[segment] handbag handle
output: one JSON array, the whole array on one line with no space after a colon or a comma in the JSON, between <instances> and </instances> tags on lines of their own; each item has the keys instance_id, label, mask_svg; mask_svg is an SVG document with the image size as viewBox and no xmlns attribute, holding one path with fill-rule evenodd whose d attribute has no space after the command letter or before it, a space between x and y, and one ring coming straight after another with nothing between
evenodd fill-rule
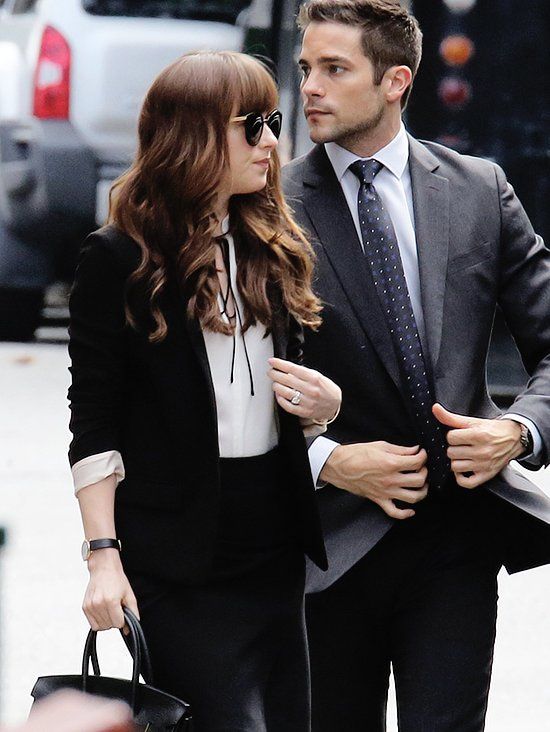
<instances>
[{"instance_id":1,"label":"handbag handle","mask_svg":"<svg viewBox=\"0 0 550 732\"><path fill-rule=\"evenodd\" d=\"M138 620L131 611L124 607L124 616L130 632L128 637L123 635L126 644L132 656L133 660L131 695L131 707L134 717L136 713L136 703L139 678L141 674L146 681L152 677L149 655L143 632ZM97 631L90 629L85 644L82 665L82 689L85 693L88 687L89 665L91 658L94 675L100 676L100 670L97 657ZM142 673L142 651L145 668Z\"/></svg>"}]
</instances>

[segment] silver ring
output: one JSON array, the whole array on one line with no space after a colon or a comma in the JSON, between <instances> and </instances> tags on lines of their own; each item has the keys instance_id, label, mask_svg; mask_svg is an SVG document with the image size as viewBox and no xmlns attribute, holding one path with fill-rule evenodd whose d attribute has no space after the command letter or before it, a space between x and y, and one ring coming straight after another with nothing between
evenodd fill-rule
<instances>
[{"instance_id":1,"label":"silver ring","mask_svg":"<svg viewBox=\"0 0 550 732\"><path fill-rule=\"evenodd\" d=\"M294 394L291 400L290 399L291 404L295 405L299 405L301 400L302 394L299 390L294 390Z\"/></svg>"}]
</instances>

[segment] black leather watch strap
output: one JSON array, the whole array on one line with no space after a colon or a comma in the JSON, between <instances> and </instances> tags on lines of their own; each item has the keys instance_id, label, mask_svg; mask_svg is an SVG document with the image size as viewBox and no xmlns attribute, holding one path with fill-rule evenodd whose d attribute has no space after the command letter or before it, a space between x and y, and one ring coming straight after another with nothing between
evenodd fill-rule
<instances>
[{"instance_id":1,"label":"black leather watch strap","mask_svg":"<svg viewBox=\"0 0 550 732\"><path fill-rule=\"evenodd\" d=\"M120 540L116 539L108 538L102 538L89 541L90 551L94 551L99 549L110 548L115 548L121 551L121 545Z\"/></svg>"},{"instance_id":2,"label":"black leather watch strap","mask_svg":"<svg viewBox=\"0 0 550 732\"><path fill-rule=\"evenodd\" d=\"M83 560L86 561L90 558L91 553L96 550L111 548L115 548L119 551L121 551L121 544L120 540L111 538L103 538L99 539L95 539L90 541L84 540L81 549L81 555Z\"/></svg>"}]
</instances>

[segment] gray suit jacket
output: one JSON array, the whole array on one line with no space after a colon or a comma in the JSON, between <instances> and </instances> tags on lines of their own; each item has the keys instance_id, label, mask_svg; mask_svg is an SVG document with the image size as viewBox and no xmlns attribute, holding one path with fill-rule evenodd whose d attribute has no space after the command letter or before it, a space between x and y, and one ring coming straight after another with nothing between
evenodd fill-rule
<instances>
[{"instance_id":1,"label":"gray suit jacket","mask_svg":"<svg viewBox=\"0 0 550 732\"><path fill-rule=\"evenodd\" d=\"M510 411L526 416L538 426L544 444L542 463L547 464L550 444L550 253L534 230L500 167L488 161L461 155L439 145L410 139L410 160L421 289L430 368L437 400L452 411L480 417L496 417L500 412L487 393L485 368L495 310L500 305L531 378L525 390L516 399ZM382 440L412 445L417 443L400 382L398 365L388 330L345 198L322 145L284 168L285 192L297 219L310 236L317 254L316 289L324 303L324 322L319 332L306 334L305 362L332 377L343 389L343 403L340 416L326 435L342 443ZM319 591L330 584L376 544L393 523L376 505L328 485L318 493L329 558L329 570L324 574L311 565L308 570L308 591ZM501 521L508 540L505 563L510 572L550 562L550 500L530 481L509 467L485 486L503 500L495 500L495 520Z\"/></svg>"}]
</instances>

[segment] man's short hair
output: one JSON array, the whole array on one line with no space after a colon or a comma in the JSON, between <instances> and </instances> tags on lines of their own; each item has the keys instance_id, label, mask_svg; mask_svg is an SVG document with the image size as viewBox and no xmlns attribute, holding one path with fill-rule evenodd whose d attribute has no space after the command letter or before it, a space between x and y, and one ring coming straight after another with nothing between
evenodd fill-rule
<instances>
[{"instance_id":1,"label":"man's short hair","mask_svg":"<svg viewBox=\"0 0 550 732\"><path fill-rule=\"evenodd\" d=\"M393 66L405 65L410 68L414 79L420 63L422 51L422 33L416 19L396 0L307 0L300 8L298 16L298 26L303 32L311 22L337 22L362 29L362 45L365 56L370 59L374 67L374 82L380 84L385 72ZM401 99L402 108L406 106L412 86L412 82Z\"/></svg>"}]
</instances>

